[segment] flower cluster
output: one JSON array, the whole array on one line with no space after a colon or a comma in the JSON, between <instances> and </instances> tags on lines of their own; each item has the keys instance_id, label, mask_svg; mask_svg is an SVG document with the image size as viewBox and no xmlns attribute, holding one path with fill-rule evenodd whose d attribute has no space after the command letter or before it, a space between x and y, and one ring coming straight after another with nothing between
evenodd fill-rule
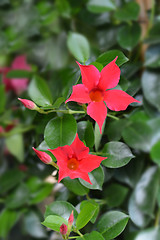
<instances>
[{"instance_id":1,"label":"flower cluster","mask_svg":"<svg viewBox=\"0 0 160 240\"><path fill-rule=\"evenodd\" d=\"M19 55L21 56L17 56L13 61L11 65L11 67L6 67L0 68L0 72L2 75L2 81L5 86L6 91L10 91L11 90L15 92L15 94L19 95L20 94L27 89L28 83L28 79L24 78L11 78L13 79L7 78L7 73L11 71L12 70L25 70L30 71L31 69L29 65L27 64L26 57L23 55Z\"/></svg>"}]
</instances>

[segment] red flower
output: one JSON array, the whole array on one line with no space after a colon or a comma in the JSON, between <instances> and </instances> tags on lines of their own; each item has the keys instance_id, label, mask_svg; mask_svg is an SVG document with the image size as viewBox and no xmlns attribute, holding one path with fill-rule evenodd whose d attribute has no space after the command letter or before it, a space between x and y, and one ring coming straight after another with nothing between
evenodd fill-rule
<instances>
[{"instance_id":1,"label":"red flower","mask_svg":"<svg viewBox=\"0 0 160 240\"><path fill-rule=\"evenodd\" d=\"M18 98L19 102L20 100L22 104L27 108L31 110L33 110L37 109L37 105L33 102L31 100Z\"/></svg>"},{"instance_id":2,"label":"red flower","mask_svg":"<svg viewBox=\"0 0 160 240\"><path fill-rule=\"evenodd\" d=\"M82 77L82 84L78 84L73 87L73 91L69 99L66 100L66 102L73 101L80 103L88 103L87 110L87 114L96 121L99 126L101 132L104 121L107 115L107 110L106 105L110 110L119 111L126 109L130 103L135 102L140 102L121 90L107 90L116 87L119 81L120 77L120 69L116 64L117 56L115 59L103 68L100 73L95 66L91 65L85 66L87 65L82 65L77 62L80 68Z\"/></svg>"},{"instance_id":3,"label":"red flower","mask_svg":"<svg viewBox=\"0 0 160 240\"><path fill-rule=\"evenodd\" d=\"M66 226L64 223L60 226L60 232L62 235L66 235L68 230L67 224Z\"/></svg>"},{"instance_id":4,"label":"red flower","mask_svg":"<svg viewBox=\"0 0 160 240\"><path fill-rule=\"evenodd\" d=\"M64 178L68 176L72 179L77 178L81 178L88 182L92 184L89 178L88 173L95 169L99 167L100 163L106 158L89 154L89 148L85 146L83 142L78 138L78 134L77 134L75 139L71 145L66 145L62 147L59 147L53 150L49 149L48 150L55 156L57 160L57 164L59 168L59 177L58 182L59 182Z\"/></svg>"},{"instance_id":5,"label":"red flower","mask_svg":"<svg viewBox=\"0 0 160 240\"><path fill-rule=\"evenodd\" d=\"M6 77L7 73L12 70L26 70L30 71L31 68L30 67L27 63L26 61L26 57L24 55L20 55L15 58L11 66L12 67L5 67L0 69L0 73L2 73L2 81L5 85L6 89L6 91L12 90L18 95L20 94L27 89L28 83L28 79L24 78L14 78L10 79Z\"/></svg>"},{"instance_id":6,"label":"red flower","mask_svg":"<svg viewBox=\"0 0 160 240\"><path fill-rule=\"evenodd\" d=\"M42 151L40 151L36 149L33 147L32 148L35 152L36 154L43 163L48 164L52 163L52 159L50 155Z\"/></svg>"}]
</instances>

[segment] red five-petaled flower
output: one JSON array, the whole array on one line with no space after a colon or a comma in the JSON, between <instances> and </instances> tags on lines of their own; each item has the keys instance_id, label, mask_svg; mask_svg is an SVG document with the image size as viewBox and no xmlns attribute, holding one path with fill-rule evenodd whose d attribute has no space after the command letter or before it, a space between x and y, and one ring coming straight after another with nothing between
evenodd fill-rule
<instances>
[{"instance_id":1,"label":"red five-petaled flower","mask_svg":"<svg viewBox=\"0 0 160 240\"><path fill-rule=\"evenodd\" d=\"M80 68L82 77L82 84L78 84L73 87L73 91L69 99L66 100L66 102L73 101L80 103L88 103L87 114L96 121L99 126L101 132L104 121L107 115L107 109L105 103L110 110L119 111L126 109L130 103L135 102L140 102L135 99L123 91L115 89L116 90L107 90L116 87L119 81L120 77L120 69L116 64L117 56L115 59L103 68L100 73L95 66L91 65L86 66L81 64L77 62Z\"/></svg>"},{"instance_id":2,"label":"red five-petaled flower","mask_svg":"<svg viewBox=\"0 0 160 240\"><path fill-rule=\"evenodd\" d=\"M57 161L57 164L59 168L59 177L58 182L59 182L64 178L68 176L72 179L77 178L81 178L88 182L92 184L89 177L88 173L95 169L99 167L100 163L107 157L102 157L94 155L89 154L89 148L85 146L83 142L78 138L78 134L77 134L75 139L71 145L66 145L62 147L59 147L55 149L47 149L56 157Z\"/></svg>"}]
</instances>

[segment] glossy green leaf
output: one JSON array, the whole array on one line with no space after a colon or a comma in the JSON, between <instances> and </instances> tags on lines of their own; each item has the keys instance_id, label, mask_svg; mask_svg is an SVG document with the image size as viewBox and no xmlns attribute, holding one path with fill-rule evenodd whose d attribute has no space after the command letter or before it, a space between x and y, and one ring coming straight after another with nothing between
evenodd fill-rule
<instances>
[{"instance_id":1,"label":"glossy green leaf","mask_svg":"<svg viewBox=\"0 0 160 240\"><path fill-rule=\"evenodd\" d=\"M89 200L85 200L81 202L80 206L80 210L82 210L84 206L88 204L89 203L93 204L96 208L96 210L90 221L93 223L95 223L96 220L99 213L100 208L99 204L94 200L93 199Z\"/></svg>"},{"instance_id":2,"label":"glossy green leaf","mask_svg":"<svg viewBox=\"0 0 160 240\"><path fill-rule=\"evenodd\" d=\"M120 66L126 62L128 61L128 59L121 51L117 50L110 50L102 54L98 57L96 61L100 63L104 66L105 66L113 60L118 56L117 61L116 59L116 63L119 67Z\"/></svg>"},{"instance_id":3,"label":"glossy green leaf","mask_svg":"<svg viewBox=\"0 0 160 240\"><path fill-rule=\"evenodd\" d=\"M12 70L7 73L7 78L30 78L32 75L32 73L26 70Z\"/></svg>"},{"instance_id":4,"label":"glossy green leaf","mask_svg":"<svg viewBox=\"0 0 160 240\"><path fill-rule=\"evenodd\" d=\"M67 45L70 51L76 59L82 63L85 63L88 59L90 55L90 47L89 43L87 39L84 35L78 33L70 32L68 36L67 43Z\"/></svg>"},{"instance_id":5,"label":"glossy green leaf","mask_svg":"<svg viewBox=\"0 0 160 240\"><path fill-rule=\"evenodd\" d=\"M63 218L59 216L55 215L51 215L47 216L45 220L43 221L45 222L42 222L43 225L55 231L59 231L58 232L60 231L60 227L63 223L67 225L68 224L67 220L66 220Z\"/></svg>"},{"instance_id":6,"label":"glossy green leaf","mask_svg":"<svg viewBox=\"0 0 160 240\"><path fill-rule=\"evenodd\" d=\"M76 226L78 230L84 227L91 219L94 215L96 211L97 207L91 203L89 201L82 209L79 214L76 221Z\"/></svg>"},{"instance_id":7,"label":"glossy green leaf","mask_svg":"<svg viewBox=\"0 0 160 240\"><path fill-rule=\"evenodd\" d=\"M131 50L138 44L141 34L141 29L139 24L137 23L135 23L131 25L126 25L121 28L120 29L118 33L117 40L120 46L125 49L130 50Z\"/></svg>"},{"instance_id":8,"label":"glossy green leaf","mask_svg":"<svg viewBox=\"0 0 160 240\"><path fill-rule=\"evenodd\" d=\"M159 227L151 227L153 228L149 228L141 231L136 235L135 240L147 240L145 239L159 240L160 238L160 231Z\"/></svg>"},{"instance_id":9,"label":"glossy green leaf","mask_svg":"<svg viewBox=\"0 0 160 240\"><path fill-rule=\"evenodd\" d=\"M78 195L82 196L87 194L89 191L89 189L84 186L80 183L78 179L70 179L68 176L66 179L65 177L62 181L65 186L71 191L75 194Z\"/></svg>"},{"instance_id":10,"label":"glossy green leaf","mask_svg":"<svg viewBox=\"0 0 160 240\"><path fill-rule=\"evenodd\" d=\"M24 228L27 233L31 236L35 238L44 238L48 237L46 235L45 229L41 224L41 222L39 216L36 212L32 211L27 212L24 216Z\"/></svg>"},{"instance_id":11,"label":"glossy green leaf","mask_svg":"<svg viewBox=\"0 0 160 240\"><path fill-rule=\"evenodd\" d=\"M149 223L153 217L153 212L155 207L158 190L159 174L158 168L154 166L149 168L144 172L136 186L132 195L129 202L129 214L134 224L140 227L146 227Z\"/></svg>"},{"instance_id":12,"label":"glossy green leaf","mask_svg":"<svg viewBox=\"0 0 160 240\"><path fill-rule=\"evenodd\" d=\"M103 152L107 154L106 155L107 159L103 161L102 162L103 165L107 167L114 168L122 167L123 166L127 164L134 156L131 151L127 145L121 142L110 142L104 145Z\"/></svg>"},{"instance_id":13,"label":"glossy green leaf","mask_svg":"<svg viewBox=\"0 0 160 240\"><path fill-rule=\"evenodd\" d=\"M5 193L13 188L17 185L22 181L25 175L24 174L24 173L17 169L12 169L7 171L2 175L0 177L0 190L1 194Z\"/></svg>"},{"instance_id":14,"label":"glossy green leaf","mask_svg":"<svg viewBox=\"0 0 160 240\"><path fill-rule=\"evenodd\" d=\"M49 121L45 129L44 133L44 137L45 141L50 148L56 148L60 146L69 145L72 143L75 138L77 128L76 121L72 115L65 115L61 117L59 117L53 118L53 119Z\"/></svg>"},{"instance_id":15,"label":"glossy green leaf","mask_svg":"<svg viewBox=\"0 0 160 240\"><path fill-rule=\"evenodd\" d=\"M159 141L154 145L153 146L150 153L151 157L152 160L159 165L160 165L160 141Z\"/></svg>"},{"instance_id":16,"label":"glossy green leaf","mask_svg":"<svg viewBox=\"0 0 160 240\"><path fill-rule=\"evenodd\" d=\"M83 237L78 237L77 240L104 240L103 236L98 232L96 231L91 231L93 232L83 235Z\"/></svg>"},{"instance_id":17,"label":"glossy green leaf","mask_svg":"<svg viewBox=\"0 0 160 240\"><path fill-rule=\"evenodd\" d=\"M7 208L9 209L13 209L18 208L28 203L29 201L29 192L27 186L23 183L22 183L11 193L10 194L6 199L5 203Z\"/></svg>"},{"instance_id":18,"label":"glossy green leaf","mask_svg":"<svg viewBox=\"0 0 160 240\"><path fill-rule=\"evenodd\" d=\"M146 52L145 53L145 63L144 63L146 67L152 68L156 68L160 67L160 58L159 54L158 54L160 50L160 46L158 45L150 45L152 46L148 47Z\"/></svg>"},{"instance_id":19,"label":"glossy green leaf","mask_svg":"<svg viewBox=\"0 0 160 240\"><path fill-rule=\"evenodd\" d=\"M98 230L103 236L106 239L104 240L109 240L114 238L120 234L123 231L127 224L129 217L129 216L121 212L117 211L111 211L106 213L105 213L100 219L97 226Z\"/></svg>"},{"instance_id":20,"label":"glossy green leaf","mask_svg":"<svg viewBox=\"0 0 160 240\"><path fill-rule=\"evenodd\" d=\"M24 160L24 147L23 138L22 134L17 134L9 136L6 139L6 145L10 153L14 155L12 156L15 156L19 162L23 162Z\"/></svg>"},{"instance_id":21,"label":"glossy green leaf","mask_svg":"<svg viewBox=\"0 0 160 240\"><path fill-rule=\"evenodd\" d=\"M6 99L5 86L4 85L0 85L0 113L2 113L5 109Z\"/></svg>"},{"instance_id":22,"label":"glossy green leaf","mask_svg":"<svg viewBox=\"0 0 160 240\"><path fill-rule=\"evenodd\" d=\"M116 7L115 3L111 0L89 0L88 4L87 5L88 10L94 13L104 13L102 12L112 11L116 9Z\"/></svg>"},{"instance_id":23,"label":"glossy green leaf","mask_svg":"<svg viewBox=\"0 0 160 240\"><path fill-rule=\"evenodd\" d=\"M31 99L38 105L44 107L50 105L52 105L53 99L52 100L52 95L48 86L46 82L42 78L38 76L34 76L32 80L29 85L28 92Z\"/></svg>"},{"instance_id":24,"label":"glossy green leaf","mask_svg":"<svg viewBox=\"0 0 160 240\"><path fill-rule=\"evenodd\" d=\"M149 71L145 71L142 76L142 87L144 94L145 97L148 102L154 106L160 111L160 80L159 82L160 74L158 73Z\"/></svg>"},{"instance_id":25,"label":"glossy green leaf","mask_svg":"<svg viewBox=\"0 0 160 240\"><path fill-rule=\"evenodd\" d=\"M110 141L117 141L121 139L122 133L128 123L128 120L126 119L119 119L118 121L116 120L108 124L105 129L105 132Z\"/></svg>"},{"instance_id":26,"label":"glossy green leaf","mask_svg":"<svg viewBox=\"0 0 160 240\"><path fill-rule=\"evenodd\" d=\"M67 220L68 220L69 216L73 210L74 218L75 221L78 215L77 211L76 210L72 204L68 202L62 201L56 201L52 203L46 207L45 218L49 216L50 215L56 215L61 217Z\"/></svg>"},{"instance_id":27,"label":"glossy green leaf","mask_svg":"<svg viewBox=\"0 0 160 240\"><path fill-rule=\"evenodd\" d=\"M91 122L87 121L80 121L79 123L78 121L77 128L77 132L80 139L82 141L84 140L86 144L86 146L91 147L89 148L93 147L94 143L94 135L93 126Z\"/></svg>"},{"instance_id":28,"label":"glossy green leaf","mask_svg":"<svg viewBox=\"0 0 160 240\"><path fill-rule=\"evenodd\" d=\"M79 179L79 180L81 183L81 184L90 189L97 189L102 190L102 186L104 181L104 174L103 169L100 165L100 167L96 169L89 173L89 177L92 183L92 185L84 180L83 179Z\"/></svg>"},{"instance_id":29,"label":"glossy green leaf","mask_svg":"<svg viewBox=\"0 0 160 240\"><path fill-rule=\"evenodd\" d=\"M122 185L114 183L113 183L110 185L104 190L103 195L106 201L107 201L107 205L111 207L116 207L121 205L124 201L128 193L128 188Z\"/></svg>"},{"instance_id":30,"label":"glossy green leaf","mask_svg":"<svg viewBox=\"0 0 160 240\"><path fill-rule=\"evenodd\" d=\"M137 20L139 15L140 10L140 6L135 1L131 1L127 3L122 6L121 8L117 9L117 10L114 15L116 19L120 20L121 21L126 21Z\"/></svg>"},{"instance_id":31,"label":"glossy green leaf","mask_svg":"<svg viewBox=\"0 0 160 240\"><path fill-rule=\"evenodd\" d=\"M148 123L142 122L134 122L125 128L122 134L123 137L125 141L130 147L141 150L145 152L149 152L152 145L152 129L146 124Z\"/></svg>"},{"instance_id":32,"label":"glossy green leaf","mask_svg":"<svg viewBox=\"0 0 160 240\"><path fill-rule=\"evenodd\" d=\"M16 223L18 220L20 216L20 213L19 212L7 209L3 209L0 214L0 237L4 238L5 240L7 237L7 236L9 233L11 229Z\"/></svg>"}]
</instances>

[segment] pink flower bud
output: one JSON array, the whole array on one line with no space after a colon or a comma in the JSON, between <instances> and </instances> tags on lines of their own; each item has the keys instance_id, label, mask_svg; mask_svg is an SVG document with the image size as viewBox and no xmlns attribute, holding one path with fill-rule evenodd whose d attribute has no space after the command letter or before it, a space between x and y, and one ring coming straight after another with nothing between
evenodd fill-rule
<instances>
[{"instance_id":1,"label":"pink flower bud","mask_svg":"<svg viewBox=\"0 0 160 240\"><path fill-rule=\"evenodd\" d=\"M73 209L68 220L68 225L71 225L72 226L74 220Z\"/></svg>"},{"instance_id":2,"label":"pink flower bud","mask_svg":"<svg viewBox=\"0 0 160 240\"><path fill-rule=\"evenodd\" d=\"M68 230L67 225L66 225L63 223L60 227L60 232L62 235L66 235Z\"/></svg>"},{"instance_id":3,"label":"pink flower bud","mask_svg":"<svg viewBox=\"0 0 160 240\"><path fill-rule=\"evenodd\" d=\"M37 105L33 102L29 100L25 99L18 98L19 102L20 100L22 104L27 108L31 110L35 110L37 107Z\"/></svg>"},{"instance_id":4,"label":"pink flower bud","mask_svg":"<svg viewBox=\"0 0 160 240\"><path fill-rule=\"evenodd\" d=\"M50 155L44 152L37 150L33 147L32 148L40 159L40 160L46 164L50 164L52 161L52 159Z\"/></svg>"}]
</instances>

